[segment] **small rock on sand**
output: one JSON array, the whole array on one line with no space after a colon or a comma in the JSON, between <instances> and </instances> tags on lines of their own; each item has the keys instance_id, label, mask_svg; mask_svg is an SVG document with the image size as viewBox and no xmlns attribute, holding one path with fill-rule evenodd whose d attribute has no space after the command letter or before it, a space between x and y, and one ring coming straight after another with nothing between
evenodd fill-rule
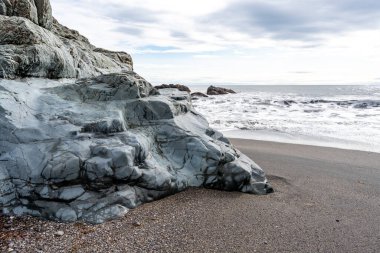
<instances>
[{"instance_id":1,"label":"small rock on sand","mask_svg":"<svg viewBox=\"0 0 380 253\"><path fill-rule=\"evenodd\" d=\"M63 236L64 234L64 232L62 231L58 231L53 235L59 236Z\"/></svg>"}]
</instances>

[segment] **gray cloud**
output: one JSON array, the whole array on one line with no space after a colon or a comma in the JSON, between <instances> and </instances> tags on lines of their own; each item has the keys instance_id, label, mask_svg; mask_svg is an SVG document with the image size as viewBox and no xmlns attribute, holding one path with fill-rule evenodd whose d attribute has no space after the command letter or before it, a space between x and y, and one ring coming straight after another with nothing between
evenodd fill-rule
<instances>
[{"instance_id":1,"label":"gray cloud","mask_svg":"<svg viewBox=\"0 0 380 253\"><path fill-rule=\"evenodd\" d=\"M135 7L131 7L123 5L111 4L106 2L96 7L99 11L101 13L105 16L112 19L116 20L122 23L153 23L159 21L159 16L158 18L159 13L143 8Z\"/></svg>"},{"instance_id":2,"label":"gray cloud","mask_svg":"<svg viewBox=\"0 0 380 253\"><path fill-rule=\"evenodd\" d=\"M112 29L116 32L122 33L128 35L141 35L143 32L143 30L138 28L132 27L123 26L119 26L114 29Z\"/></svg>"},{"instance_id":3,"label":"gray cloud","mask_svg":"<svg viewBox=\"0 0 380 253\"><path fill-rule=\"evenodd\" d=\"M182 41L194 44L200 44L204 43L204 41L197 39L194 38L187 33L180 31L171 31L170 34L171 37L177 40L182 40Z\"/></svg>"},{"instance_id":4,"label":"gray cloud","mask_svg":"<svg viewBox=\"0 0 380 253\"><path fill-rule=\"evenodd\" d=\"M170 35L172 36L170 37L181 39L189 39L189 35L186 33L179 31L172 31Z\"/></svg>"},{"instance_id":5,"label":"gray cloud","mask_svg":"<svg viewBox=\"0 0 380 253\"><path fill-rule=\"evenodd\" d=\"M299 0L288 1L284 0L277 0L269 3L260 1L241 1L232 3L224 9L202 19L201 25L218 25L241 32L248 34L253 37L260 37L264 36L280 40L295 40L309 42L322 40L325 35L340 33L357 29L378 28L380 25L380 1L376 0L363 0L359 1L349 0L338 0L334 1L320 0L303 1Z\"/></svg>"}]
</instances>

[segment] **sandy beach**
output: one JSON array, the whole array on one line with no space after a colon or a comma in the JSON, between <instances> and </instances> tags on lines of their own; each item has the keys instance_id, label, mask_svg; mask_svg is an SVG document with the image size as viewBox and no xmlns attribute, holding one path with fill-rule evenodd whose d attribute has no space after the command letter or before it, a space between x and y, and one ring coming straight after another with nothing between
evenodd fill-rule
<instances>
[{"instance_id":1,"label":"sandy beach","mask_svg":"<svg viewBox=\"0 0 380 253\"><path fill-rule=\"evenodd\" d=\"M328 148L258 141L233 139L234 145L258 163L266 172L275 192L266 196L260 196L203 189L193 189L138 207L123 218L95 226L80 223L72 224L62 224L28 217L18 218L0 217L0 252L175 252L379 252L380 245L380 154L375 153Z\"/></svg>"}]
</instances>

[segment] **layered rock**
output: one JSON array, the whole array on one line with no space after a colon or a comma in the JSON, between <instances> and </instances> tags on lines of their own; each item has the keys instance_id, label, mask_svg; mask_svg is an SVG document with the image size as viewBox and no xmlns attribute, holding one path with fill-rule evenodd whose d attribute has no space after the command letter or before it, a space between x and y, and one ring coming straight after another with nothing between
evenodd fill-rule
<instances>
[{"instance_id":1,"label":"layered rock","mask_svg":"<svg viewBox=\"0 0 380 253\"><path fill-rule=\"evenodd\" d=\"M210 86L207 90L207 95L222 95L231 94L229 93L235 94L236 92L234 90L230 89L228 89L220 87Z\"/></svg>"},{"instance_id":2,"label":"layered rock","mask_svg":"<svg viewBox=\"0 0 380 253\"><path fill-rule=\"evenodd\" d=\"M265 194L272 191L260 167L233 147L222 134L210 128L206 120L192 108L190 94L176 89L156 89L147 81L132 71L132 60L128 54L121 52L113 52L93 47L88 40L74 31L59 25L54 19L50 30L38 25L31 18L0 16L0 69L4 78L0 80L0 207L3 213L21 215L26 214L68 222L82 220L93 223L99 223L123 215L130 209L142 204L183 190L189 187L200 187L259 194ZM52 80L47 78L75 77L94 76L77 80ZM1 13L7 13L9 1L1 0ZM46 1L34 1L37 10L43 5ZM34 76L39 78L18 79L18 77ZM38 23L40 25L40 15L37 11ZM44 11L50 12L46 4Z\"/></svg>"},{"instance_id":3,"label":"layered rock","mask_svg":"<svg viewBox=\"0 0 380 253\"><path fill-rule=\"evenodd\" d=\"M75 78L96 76L100 74L133 70L133 65L131 57L127 53L121 52L114 52L96 48L88 42L88 40L77 32L61 25L52 17L50 4L48 0L15 0L11 1L7 0L0 0L0 77L5 78L28 77L69 78Z\"/></svg>"}]
</instances>

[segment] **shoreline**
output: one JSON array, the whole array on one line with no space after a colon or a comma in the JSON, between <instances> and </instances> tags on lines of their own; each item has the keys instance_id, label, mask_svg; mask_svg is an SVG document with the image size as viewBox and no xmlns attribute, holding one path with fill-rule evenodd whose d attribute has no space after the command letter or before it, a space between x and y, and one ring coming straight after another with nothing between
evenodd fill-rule
<instances>
[{"instance_id":1,"label":"shoreline","mask_svg":"<svg viewBox=\"0 0 380 253\"><path fill-rule=\"evenodd\" d=\"M270 87L252 85L240 90L235 89L239 93L195 99L193 103L194 108L210 122L210 127L220 131L228 138L240 138L310 145L376 152L380 154L379 109L379 98L376 94L380 91L375 87L366 89L360 86L348 86L344 88L340 88L334 85L330 86L302 87L293 86L287 87ZM234 89L234 85L224 86Z\"/></svg>"},{"instance_id":2,"label":"shoreline","mask_svg":"<svg viewBox=\"0 0 380 253\"><path fill-rule=\"evenodd\" d=\"M103 252L107 251L118 252L176 252L180 251L191 252L361 252L376 252L380 246L380 167L380 154L369 152L271 142L236 139L231 139L233 145L255 161L264 169L275 192L264 196L195 188L140 206L132 210L123 218L94 226L81 223L66 224L26 217L13 219L13 227L0 226L0 250L7 250L9 243L16 252ZM7 224L9 218L0 216L1 224ZM63 231L63 236L55 235L57 231Z\"/></svg>"},{"instance_id":3,"label":"shoreline","mask_svg":"<svg viewBox=\"0 0 380 253\"><path fill-rule=\"evenodd\" d=\"M219 130L223 135L229 139L237 139L257 141L262 141L269 142L290 144L299 145L314 146L324 148L334 148L346 150L361 151L365 152L380 153L380 146L372 146L366 143L357 142L335 138L323 137L317 137L301 135L294 135L286 133L277 132L266 130L230 130L222 131L224 130Z\"/></svg>"}]
</instances>

